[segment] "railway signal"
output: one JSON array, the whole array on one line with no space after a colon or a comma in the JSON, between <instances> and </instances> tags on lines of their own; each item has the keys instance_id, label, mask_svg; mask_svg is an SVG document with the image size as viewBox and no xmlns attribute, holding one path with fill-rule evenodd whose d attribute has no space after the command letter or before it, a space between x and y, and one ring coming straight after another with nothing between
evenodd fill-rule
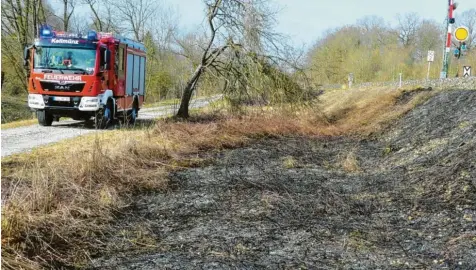
<instances>
[{"instance_id":1,"label":"railway signal","mask_svg":"<svg viewBox=\"0 0 476 270\"><path fill-rule=\"evenodd\" d=\"M455 22L454 14L453 14L455 9L457 8L458 4L453 1L455 0L448 0L448 7L447 28L447 35L445 45L445 50L443 59L443 63L442 70L440 76L440 78L447 78L448 69L449 61L449 55L451 48L452 26Z\"/></svg>"}]
</instances>

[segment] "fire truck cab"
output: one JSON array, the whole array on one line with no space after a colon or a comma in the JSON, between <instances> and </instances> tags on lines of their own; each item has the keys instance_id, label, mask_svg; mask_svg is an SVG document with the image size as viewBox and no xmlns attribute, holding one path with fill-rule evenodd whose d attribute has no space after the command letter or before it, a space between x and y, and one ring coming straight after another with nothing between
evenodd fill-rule
<instances>
[{"instance_id":1,"label":"fire truck cab","mask_svg":"<svg viewBox=\"0 0 476 270\"><path fill-rule=\"evenodd\" d=\"M134 123L144 100L145 92L145 80L146 52L144 44L110 33L98 33L91 30L85 35L60 32L55 32L49 25L41 25L39 32L39 37L35 39L35 43L24 50L24 64L28 71L28 106L36 112L39 124L45 126L50 126L54 120L58 121L60 117L70 117L76 120L89 120L93 117L96 128L107 128L116 118L128 123Z\"/></svg>"}]
</instances>

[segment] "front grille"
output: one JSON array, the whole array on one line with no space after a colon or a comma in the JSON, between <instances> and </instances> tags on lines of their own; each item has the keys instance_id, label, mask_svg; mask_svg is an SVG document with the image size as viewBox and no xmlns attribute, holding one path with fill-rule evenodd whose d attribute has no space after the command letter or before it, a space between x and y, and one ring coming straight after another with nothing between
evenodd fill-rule
<instances>
[{"instance_id":1,"label":"front grille","mask_svg":"<svg viewBox=\"0 0 476 270\"><path fill-rule=\"evenodd\" d=\"M63 101L55 101L53 96L44 96L44 101L46 106L59 107L64 107L77 108L79 105L81 98L82 97L70 97L70 101L65 102Z\"/></svg>"},{"instance_id":2,"label":"front grille","mask_svg":"<svg viewBox=\"0 0 476 270\"><path fill-rule=\"evenodd\" d=\"M50 91L69 92L81 92L84 88L85 83L69 83L61 84L54 82L50 82L40 81L41 87L42 87L44 91Z\"/></svg>"}]
</instances>

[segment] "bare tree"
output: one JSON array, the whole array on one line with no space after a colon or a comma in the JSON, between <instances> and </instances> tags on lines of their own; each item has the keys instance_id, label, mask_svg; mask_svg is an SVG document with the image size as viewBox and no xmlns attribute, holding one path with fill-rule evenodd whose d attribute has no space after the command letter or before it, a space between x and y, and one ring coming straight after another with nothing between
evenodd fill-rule
<instances>
[{"instance_id":1,"label":"bare tree","mask_svg":"<svg viewBox=\"0 0 476 270\"><path fill-rule=\"evenodd\" d=\"M77 33L86 33L90 28L90 24L87 18L83 16L73 15L70 19L68 25L69 23L69 31L71 31Z\"/></svg>"},{"instance_id":2,"label":"bare tree","mask_svg":"<svg viewBox=\"0 0 476 270\"><path fill-rule=\"evenodd\" d=\"M69 29L69 25L72 14L73 15L75 7L75 0L62 0L63 6L63 15L62 19L63 23L63 29L64 31L68 31Z\"/></svg>"},{"instance_id":3,"label":"bare tree","mask_svg":"<svg viewBox=\"0 0 476 270\"><path fill-rule=\"evenodd\" d=\"M476 44L476 9L473 8L462 13L457 20L458 24L458 25L467 27L469 31L469 35L470 35L466 43L469 47L471 47Z\"/></svg>"},{"instance_id":4,"label":"bare tree","mask_svg":"<svg viewBox=\"0 0 476 270\"><path fill-rule=\"evenodd\" d=\"M398 14L397 17L398 23L399 39L402 44L404 47L408 47L412 45L414 45L415 42L418 29L421 23L421 21L418 15L419 14L412 12L414 13L408 13L402 16L403 15Z\"/></svg>"},{"instance_id":5,"label":"bare tree","mask_svg":"<svg viewBox=\"0 0 476 270\"><path fill-rule=\"evenodd\" d=\"M428 50L432 50L437 51L439 47L443 42L441 33L445 32L444 31L443 26L431 20L422 20L417 30L417 34L415 39L416 49L416 58L421 60L425 58Z\"/></svg>"},{"instance_id":6,"label":"bare tree","mask_svg":"<svg viewBox=\"0 0 476 270\"><path fill-rule=\"evenodd\" d=\"M181 56L189 60L192 66L198 66L201 61L203 52L208 41L206 37L200 33L196 32L190 32L181 37L174 37L175 44L179 46L181 50L174 50L174 53L179 56Z\"/></svg>"},{"instance_id":7,"label":"bare tree","mask_svg":"<svg viewBox=\"0 0 476 270\"><path fill-rule=\"evenodd\" d=\"M134 38L139 41L143 40L147 31L151 21L156 17L159 6L158 1L154 0L105 0L107 5L111 7L113 13L117 20L117 24L126 32L131 32Z\"/></svg>"},{"instance_id":8,"label":"bare tree","mask_svg":"<svg viewBox=\"0 0 476 270\"><path fill-rule=\"evenodd\" d=\"M180 107L177 113L178 117L185 118L189 117L189 104L193 93L202 77L207 71L218 78L222 78L225 82L225 89L231 82L239 83L245 89L253 84L250 76L255 71L262 73L277 71L268 62L275 64L284 58L278 55L284 55L286 49L282 42L284 37L273 32L274 16L276 12L270 8L264 0L249 1L237 0L205 0L207 18L206 22L208 27L207 41L202 51L199 62L190 78L187 82L183 91ZM235 80L231 81L232 76Z\"/></svg>"},{"instance_id":9,"label":"bare tree","mask_svg":"<svg viewBox=\"0 0 476 270\"><path fill-rule=\"evenodd\" d=\"M361 33L363 37L361 41L364 44L368 46L373 47L385 46L393 42L395 35L390 30L390 28L382 17L374 16L367 16L357 21L357 26L359 26L361 30Z\"/></svg>"},{"instance_id":10,"label":"bare tree","mask_svg":"<svg viewBox=\"0 0 476 270\"><path fill-rule=\"evenodd\" d=\"M17 0L2 0L2 34L13 35L22 47L26 46L33 38L37 33L37 29L36 25L41 21L42 9L42 1L38 0L25 0L21 1ZM44 12L42 18L44 21Z\"/></svg>"},{"instance_id":11,"label":"bare tree","mask_svg":"<svg viewBox=\"0 0 476 270\"><path fill-rule=\"evenodd\" d=\"M207 8L207 21L209 29L209 34L208 43L204 49L199 63L185 87L183 93L179 110L177 114L178 117L187 118L189 117L189 105L192 94L199 80L207 68L211 65L215 63L220 55L230 46L240 46L239 44L235 44L231 34L237 30L243 33L243 19L238 16L243 14L244 5L239 0L215 0L213 1L205 1ZM235 13L232 11L242 11L239 13ZM223 32L219 32L220 28L224 30ZM221 42L215 42L220 39ZM214 43L222 43L218 45ZM240 28L242 29L236 29L236 27Z\"/></svg>"},{"instance_id":12,"label":"bare tree","mask_svg":"<svg viewBox=\"0 0 476 270\"><path fill-rule=\"evenodd\" d=\"M43 1L39 0L2 0L1 4L2 8L2 28L1 32L2 58L8 61L13 69L16 76L23 86L26 91L26 80L27 74L21 65L21 50L32 42L38 31L37 25L41 22L46 22L45 13Z\"/></svg>"},{"instance_id":13,"label":"bare tree","mask_svg":"<svg viewBox=\"0 0 476 270\"><path fill-rule=\"evenodd\" d=\"M93 14L93 24L97 30L102 32L103 30L103 21L100 16L99 13L99 4L98 0L82 0L82 3L88 6Z\"/></svg>"},{"instance_id":14,"label":"bare tree","mask_svg":"<svg viewBox=\"0 0 476 270\"><path fill-rule=\"evenodd\" d=\"M175 41L178 30L178 23L180 19L177 15L177 12L172 7L161 5L156 11L156 16L150 19L146 28L153 33L155 43L156 43L161 53L164 51L169 51L172 44Z\"/></svg>"}]
</instances>

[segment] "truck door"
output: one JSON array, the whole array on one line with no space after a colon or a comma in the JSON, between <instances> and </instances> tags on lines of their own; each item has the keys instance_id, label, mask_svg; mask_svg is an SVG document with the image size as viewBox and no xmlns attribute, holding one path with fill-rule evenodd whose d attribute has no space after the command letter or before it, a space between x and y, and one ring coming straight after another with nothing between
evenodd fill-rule
<instances>
[{"instance_id":1,"label":"truck door","mask_svg":"<svg viewBox=\"0 0 476 270\"><path fill-rule=\"evenodd\" d=\"M126 62L126 52L127 48L125 44L119 44L118 49L116 64L117 64L117 87L118 95L122 97L125 93L126 81L126 72L125 68Z\"/></svg>"},{"instance_id":2,"label":"truck door","mask_svg":"<svg viewBox=\"0 0 476 270\"><path fill-rule=\"evenodd\" d=\"M127 56L126 60L127 64L126 71L126 96L131 96L133 95L133 91L134 71L134 56L132 53L128 52L127 53L127 48L125 51Z\"/></svg>"}]
</instances>

